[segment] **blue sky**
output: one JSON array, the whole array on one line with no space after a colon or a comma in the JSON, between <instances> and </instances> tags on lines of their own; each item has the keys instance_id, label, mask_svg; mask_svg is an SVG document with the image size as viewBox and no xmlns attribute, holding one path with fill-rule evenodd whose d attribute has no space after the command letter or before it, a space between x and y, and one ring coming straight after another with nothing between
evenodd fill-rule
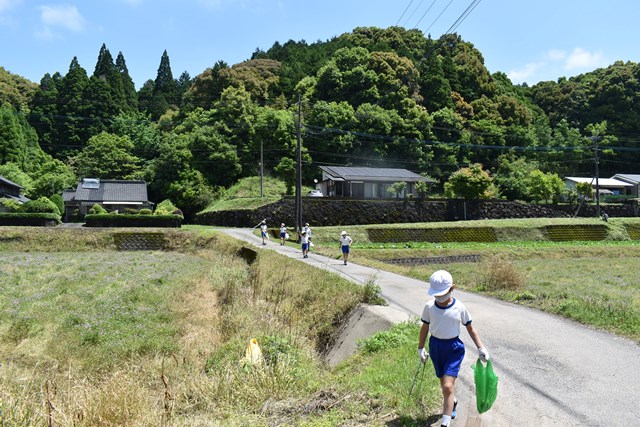
<instances>
[{"instance_id":1,"label":"blue sky","mask_svg":"<svg viewBox=\"0 0 640 427\"><path fill-rule=\"evenodd\" d=\"M0 0L0 67L38 83L46 72L65 74L74 55L89 74L93 73L100 47L104 42L114 57L122 50L130 73L138 88L148 79L155 79L162 52L167 49L175 78L185 71L194 77L221 59L231 65L248 59L256 48L267 49L276 41L283 43L289 40L323 41L361 26L389 27L399 23L407 28L417 28L435 38L447 32L470 4L476 6L457 27L456 32L479 49L490 72L503 71L516 83L534 84L541 81L573 76L609 65L617 60L638 62L640 58L640 26L637 22L640 15L640 2L633 0L539 0L535 1L503 0L326 0L320 1L283 0Z\"/></svg>"}]
</instances>

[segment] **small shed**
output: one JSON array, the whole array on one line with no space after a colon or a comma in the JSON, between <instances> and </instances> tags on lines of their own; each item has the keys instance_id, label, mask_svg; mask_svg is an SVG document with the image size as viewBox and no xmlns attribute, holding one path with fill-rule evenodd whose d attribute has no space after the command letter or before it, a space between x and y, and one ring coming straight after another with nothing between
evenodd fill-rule
<instances>
[{"instance_id":1,"label":"small shed","mask_svg":"<svg viewBox=\"0 0 640 427\"><path fill-rule=\"evenodd\" d=\"M407 186L404 192L398 196L403 197L407 194L416 194L415 184L419 182L435 183L431 179L405 169L361 167L346 167L320 166L322 173L322 180L317 186L326 196L360 198L392 198L396 196L386 190L395 182L406 182Z\"/></svg>"},{"instance_id":2,"label":"small shed","mask_svg":"<svg viewBox=\"0 0 640 427\"><path fill-rule=\"evenodd\" d=\"M154 205L148 199L146 182L142 180L103 180L95 178L83 178L78 184L75 190L71 189L63 191L63 199L65 207L64 221L69 220L77 209L77 215L84 216L93 205L98 204L106 210L110 212L122 210L128 208L137 209L141 209L145 208L152 209Z\"/></svg>"}]
</instances>

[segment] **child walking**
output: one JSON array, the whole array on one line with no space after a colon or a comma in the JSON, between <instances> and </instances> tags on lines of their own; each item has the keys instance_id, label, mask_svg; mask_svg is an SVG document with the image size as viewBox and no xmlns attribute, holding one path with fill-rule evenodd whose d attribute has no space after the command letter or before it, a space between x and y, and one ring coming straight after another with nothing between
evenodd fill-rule
<instances>
[{"instance_id":1,"label":"child walking","mask_svg":"<svg viewBox=\"0 0 640 427\"><path fill-rule=\"evenodd\" d=\"M261 224L261 229L262 245L267 245L266 240L268 240L268 236L267 231L268 229L266 224L266 220L263 220Z\"/></svg>"},{"instance_id":2,"label":"child walking","mask_svg":"<svg viewBox=\"0 0 640 427\"><path fill-rule=\"evenodd\" d=\"M308 254L309 242L306 231L302 231L301 234L301 245L303 256L303 258L308 258Z\"/></svg>"},{"instance_id":3,"label":"child walking","mask_svg":"<svg viewBox=\"0 0 640 427\"><path fill-rule=\"evenodd\" d=\"M484 362L488 361L489 356L479 334L473 326L471 316L462 302L453 297L452 293L456 286L450 273L444 270L439 270L432 274L429 281L430 285L428 292L435 299L429 301L425 306L421 317L422 325L419 336L418 354L423 364L431 357L436 376L439 378L443 395L443 405L441 426L446 427L450 426L450 421L456 417L457 400L455 396L455 384L465 352L465 346L459 337L461 324L465 326L471 338L478 349L479 358ZM428 334L431 333L428 346L428 351L424 348Z\"/></svg>"},{"instance_id":4,"label":"child walking","mask_svg":"<svg viewBox=\"0 0 640 427\"><path fill-rule=\"evenodd\" d=\"M281 223L280 232L281 246L285 244L287 236L287 229L284 223Z\"/></svg>"},{"instance_id":5,"label":"child walking","mask_svg":"<svg viewBox=\"0 0 640 427\"><path fill-rule=\"evenodd\" d=\"M350 251L350 246L353 242L351 238L346 231L342 231L341 234L340 240L340 244L342 252L343 257L344 265L347 265L347 262Z\"/></svg>"}]
</instances>

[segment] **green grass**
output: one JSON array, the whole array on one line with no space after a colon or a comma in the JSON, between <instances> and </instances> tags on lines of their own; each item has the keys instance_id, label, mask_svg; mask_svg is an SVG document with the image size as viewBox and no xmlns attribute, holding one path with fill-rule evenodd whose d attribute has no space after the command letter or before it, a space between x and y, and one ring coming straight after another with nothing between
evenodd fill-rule
<instances>
[{"instance_id":1,"label":"green grass","mask_svg":"<svg viewBox=\"0 0 640 427\"><path fill-rule=\"evenodd\" d=\"M262 196L261 191L260 176L244 178L240 180L226 191L223 197L217 200L201 212L226 210L247 209L254 209L280 200L286 192L286 186L283 180L268 176L263 177ZM305 186L302 193L305 194L311 189Z\"/></svg>"},{"instance_id":2,"label":"green grass","mask_svg":"<svg viewBox=\"0 0 640 427\"><path fill-rule=\"evenodd\" d=\"M636 228L640 222L639 218L615 218L606 223L596 219L541 219L415 224L415 228L457 227L470 229L481 226L491 226L499 238L499 242L458 242L440 243L418 242L393 242L373 243L368 238L367 228L377 227L385 229L408 228L406 224L348 227L354 243L350 257L351 261L425 280L434 271L442 268L450 271L462 289L485 294L559 315L630 338L640 343L640 269L640 241L631 239L626 230ZM497 284L488 289L485 285L491 264L495 259L511 263L515 274L521 276L519 290ZM340 256L337 245L338 227L315 227L314 232L315 251L336 258ZM461 262L397 266L386 261L395 259L466 256L480 256L481 263ZM548 227L555 228L556 233L566 227L575 225L580 233L572 231L565 234L572 238L582 236L585 240L558 242L546 240L543 231ZM601 234L603 225L607 225L605 239L593 241L593 230Z\"/></svg>"},{"instance_id":3,"label":"green grass","mask_svg":"<svg viewBox=\"0 0 640 427\"><path fill-rule=\"evenodd\" d=\"M110 366L119 359L134 355L176 352L178 346L179 331L169 304L174 294L200 274L205 274L209 266L202 258L178 254L133 252L124 257L114 252L97 252L93 253L0 253L0 304L1 310L0 335L8 346L18 346L17 353L27 358L39 357L52 358L79 366Z\"/></svg>"},{"instance_id":4,"label":"green grass","mask_svg":"<svg viewBox=\"0 0 640 427\"><path fill-rule=\"evenodd\" d=\"M392 395L382 396L380 390L391 371L383 365L362 371L363 365L352 365L353 375L347 375L343 368L337 375L320 363L318 352L323 350L352 310L360 301L376 299L376 286L365 288L268 251L262 251L250 266L238 254L243 244L204 227L193 227L188 230L165 230L166 251L116 252L113 238L120 230L49 230L34 228L0 229L0 292L0 423L4 425L206 425L213 420L223 425L298 425L329 426L358 422L366 414L366 425L382 425L399 410ZM244 361L244 350L251 338L256 338L263 349L264 363L256 367ZM373 364L380 352L363 356ZM342 380L359 378L360 384ZM94 250L86 250L94 242Z\"/></svg>"}]
</instances>

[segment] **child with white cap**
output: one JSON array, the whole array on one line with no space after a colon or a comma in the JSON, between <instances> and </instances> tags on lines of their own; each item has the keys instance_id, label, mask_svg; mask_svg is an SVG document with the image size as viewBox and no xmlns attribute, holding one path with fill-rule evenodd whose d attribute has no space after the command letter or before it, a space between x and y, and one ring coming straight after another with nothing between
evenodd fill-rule
<instances>
[{"instance_id":1,"label":"child with white cap","mask_svg":"<svg viewBox=\"0 0 640 427\"><path fill-rule=\"evenodd\" d=\"M443 397L443 413L441 426L446 427L450 426L450 421L456 417L457 402L454 391L455 381L458 375L465 352L465 347L459 336L461 323L465 326L471 338L478 349L479 358L485 363L489 356L478 333L473 326L471 316L462 302L452 297L452 293L456 286L450 273L444 270L440 270L433 273L430 278L428 294L435 297L431 300L424 307L421 319L423 323L419 336L418 354L423 364L431 357L436 375L440 380ZM428 352L424 347L429 332L431 333Z\"/></svg>"},{"instance_id":2,"label":"child with white cap","mask_svg":"<svg viewBox=\"0 0 640 427\"><path fill-rule=\"evenodd\" d=\"M340 245L341 247L344 264L345 265L347 265L347 261L349 256L350 250L350 246L353 242L351 238L346 231L342 231L341 233L340 240Z\"/></svg>"}]
</instances>

